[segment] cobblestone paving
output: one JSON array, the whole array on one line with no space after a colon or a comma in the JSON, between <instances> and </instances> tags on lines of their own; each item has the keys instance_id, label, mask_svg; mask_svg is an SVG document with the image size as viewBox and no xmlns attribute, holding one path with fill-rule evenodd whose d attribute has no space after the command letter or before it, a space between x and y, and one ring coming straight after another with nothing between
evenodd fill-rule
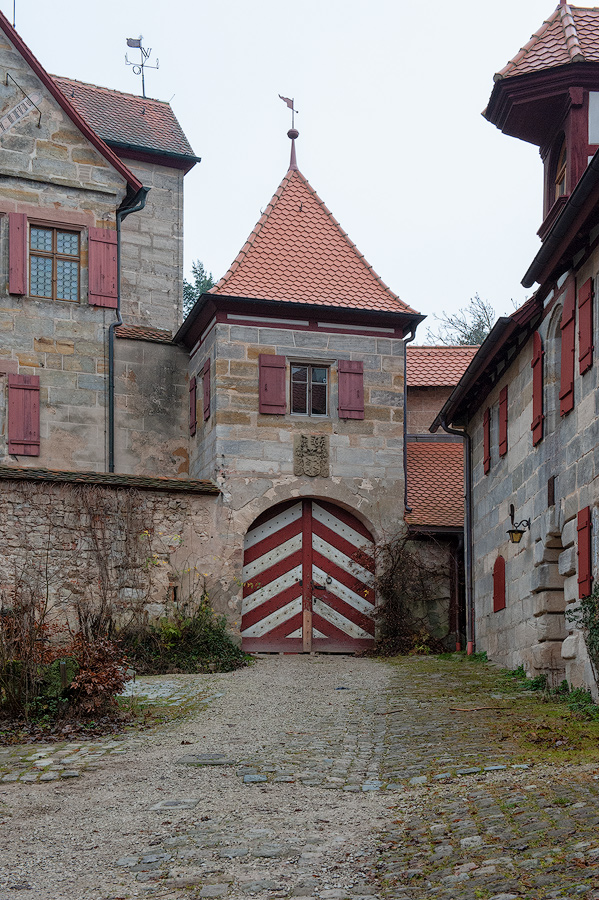
<instances>
[{"instance_id":1,"label":"cobblestone paving","mask_svg":"<svg viewBox=\"0 0 599 900\"><path fill-rule=\"evenodd\" d=\"M153 735L48 748L14 751L24 768L0 790L0 810L13 809L0 849L8 866L0 874L0 900L18 890L22 900L112 900L144 896L173 900L311 897L323 900L453 900L575 900L599 900L599 757L584 766L527 759L511 741L505 722L517 714L519 699L493 692L493 676L471 667L466 678L457 661L407 659L395 664L338 657L276 657L229 676L197 676L142 680L132 689L138 697L182 704L201 694L204 710ZM26 844L21 855L9 852L23 792L30 790L22 810L34 827L20 837ZM83 778L71 781L63 774L76 768L72 760L87 757ZM79 834L64 824L76 818L83 803L86 821ZM54 776L54 785L44 783L38 772Z\"/></svg>"}]
</instances>

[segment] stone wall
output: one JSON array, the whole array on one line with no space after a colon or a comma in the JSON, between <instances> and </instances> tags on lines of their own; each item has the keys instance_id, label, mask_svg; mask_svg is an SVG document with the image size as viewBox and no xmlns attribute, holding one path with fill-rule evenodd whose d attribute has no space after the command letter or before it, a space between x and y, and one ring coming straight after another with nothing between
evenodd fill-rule
<instances>
[{"instance_id":1,"label":"stone wall","mask_svg":"<svg viewBox=\"0 0 599 900\"><path fill-rule=\"evenodd\" d=\"M453 388L449 387L411 387L408 383L407 400L407 434L417 434L424 433L429 434L429 428L438 413L450 395Z\"/></svg>"},{"instance_id":2,"label":"stone wall","mask_svg":"<svg viewBox=\"0 0 599 900\"><path fill-rule=\"evenodd\" d=\"M190 373L198 378L198 432L191 440L190 476L217 478L232 514L231 526L241 538L254 519L269 507L295 496L320 497L340 504L357 514L377 539L404 530L403 426L404 344L399 339L346 335L217 323L193 358ZM259 354L278 354L287 357L287 379L289 383L289 361L329 364L330 415L321 418L290 415L265 415L258 413ZM337 416L337 361L341 359L361 360L364 364L365 419L344 421ZM294 475L294 436L304 434L325 435L329 452L329 476ZM207 358L211 359L211 417L204 423L202 415L201 371Z\"/></svg>"},{"instance_id":3,"label":"stone wall","mask_svg":"<svg viewBox=\"0 0 599 900\"><path fill-rule=\"evenodd\" d=\"M76 602L98 604L106 594L122 621L135 613L154 620L172 611L175 602L181 610L190 609L205 587L216 610L229 615L234 629L235 603L228 602L239 590L237 574L227 562L227 554L219 543L216 526L220 497L214 495L71 483L60 484L7 480L2 478L3 515L0 519L0 541L4 550L0 559L0 595L5 606L9 606L18 584L36 585L43 596L47 587L52 606L58 614L73 618ZM99 556L104 558L107 576L102 575Z\"/></svg>"},{"instance_id":4,"label":"stone wall","mask_svg":"<svg viewBox=\"0 0 599 900\"><path fill-rule=\"evenodd\" d=\"M159 165L123 159L123 161L144 185L150 188L143 211L128 216L122 224L122 279L121 286L123 319L127 324L148 325L175 333L183 319L183 171Z\"/></svg>"},{"instance_id":5,"label":"stone wall","mask_svg":"<svg viewBox=\"0 0 599 900\"><path fill-rule=\"evenodd\" d=\"M115 342L115 468L118 473L187 477L189 470L188 380L187 376L188 354L172 344L119 338Z\"/></svg>"},{"instance_id":6,"label":"stone wall","mask_svg":"<svg viewBox=\"0 0 599 900\"><path fill-rule=\"evenodd\" d=\"M532 339L526 343L468 426L473 439L473 491L474 571L477 649L486 651L491 659L511 669L523 664L530 675L546 673L554 683L565 677L574 685L591 687L596 693L596 686L582 637L567 619L566 610L575 608L578 600L577 513L590 505L596 522L599 503L599 469L598 364L581 377L579 373L577 342L574 386L575 407L566 417L559 416L559 327L566 277L547 299L544 319L539 327L545 351L545 438L534 448L532 444ZM499 553L506 559L506 609L493 613L493 566ZM502 458L498 455L498 405L500 389L508 384L508 454ZM485 476L483 469L483 412L488 405L491 409L491 471ZM506 532L510 524L509 504L514 504L516 522L531 518L531 531L526 530L520 544L510 544ZM599 270L599 254L595 253L575 275L579 286ZM599 575L597 560L599 529L593 528L593 553L594 577ZM549 479L555 477L555 503L550 505ZM599 323L599 315L595 308L595 334Z\"/></svg>"}]
</instances>

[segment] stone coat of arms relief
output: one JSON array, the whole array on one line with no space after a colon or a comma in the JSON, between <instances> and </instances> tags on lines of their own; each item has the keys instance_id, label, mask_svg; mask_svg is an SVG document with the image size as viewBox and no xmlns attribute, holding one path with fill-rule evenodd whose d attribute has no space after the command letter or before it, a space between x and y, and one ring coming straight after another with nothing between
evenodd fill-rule
<instances>
[{"instance_id":1,"label":"stone coat of arms relief","mask_svg":"<svg viewBox=\"0 0 599 900\"><path fill-rule=\"evenodd\" d=\"M329 477L329 436L316 434L295 434L294 439L294 472L296 476L306 475L312 477Z\"/></svg>"}]
</instances>

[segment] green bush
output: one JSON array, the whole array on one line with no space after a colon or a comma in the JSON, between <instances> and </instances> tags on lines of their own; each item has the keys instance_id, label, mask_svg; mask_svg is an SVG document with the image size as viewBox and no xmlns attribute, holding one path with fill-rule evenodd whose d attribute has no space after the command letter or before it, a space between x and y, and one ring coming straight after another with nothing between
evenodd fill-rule
<instances>
[{"instance_id":1,"label":"green bush","mask_svg":"<svg viewBox=\"0 0 599 900\"><path fill-rule=\"evenodd\" d=\"M132 666L140 674L190 673L214 671L219 672L231 671L247 664L249 658L232 640L228 632L226 618L215 614L205 597L195 612L189 615L179 612L171 619L161 619L158 623L149 625L128 625L119 634L120 645Z\"/></svg>"}]
</instances>

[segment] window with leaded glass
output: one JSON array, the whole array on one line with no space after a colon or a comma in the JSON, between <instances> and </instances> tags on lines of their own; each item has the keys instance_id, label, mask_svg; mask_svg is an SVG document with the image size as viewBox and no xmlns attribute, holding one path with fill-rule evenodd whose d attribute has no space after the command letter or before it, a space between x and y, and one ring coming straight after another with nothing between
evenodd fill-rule
<instances>
[{"instance_id":1,"label":"window with leaded glass","mask_svg":"<svg viewBox=\"0 0 599 900\"><path fill-rule=\"evenodd\" d=\"M323 366L303 365L291 365L291 413L299 415L316 416L326 416L328 412L328 368Z\"/></svg>"},{"instance_id":2,"label":"window with leaded glass","mask_svg":"<svg viewBox=\"0 0 599 900\"><path fill-rule=\"evenodd\" d=\"M30 263L29 296L78 302L79 298L80 242L80 233L68 231L53 227L45 227L30 225L30 234L29 259Z\"/></svg>"}]
</instances>

